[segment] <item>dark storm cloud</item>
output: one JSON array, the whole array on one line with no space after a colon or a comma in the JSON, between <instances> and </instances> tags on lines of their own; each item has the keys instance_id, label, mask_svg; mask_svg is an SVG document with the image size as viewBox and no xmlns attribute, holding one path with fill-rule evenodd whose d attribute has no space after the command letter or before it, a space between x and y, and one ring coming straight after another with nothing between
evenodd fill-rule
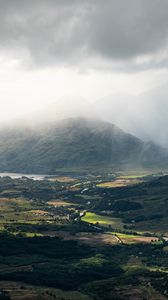
<instances>
[{"instance_id":1,"label":"dark storm cloud","mask_svg":"<svg viewBox=\"0 0 168 300\"><path fill-rule=\"evenodd\" d=\"M8 54L36 65L76 64L104 62L125 67L133 66L141 68L157 66L163 67L167 64L168 52L168 0L69 0L0 0L0 51L4 54Z\"/></svg>"}]
</instances>

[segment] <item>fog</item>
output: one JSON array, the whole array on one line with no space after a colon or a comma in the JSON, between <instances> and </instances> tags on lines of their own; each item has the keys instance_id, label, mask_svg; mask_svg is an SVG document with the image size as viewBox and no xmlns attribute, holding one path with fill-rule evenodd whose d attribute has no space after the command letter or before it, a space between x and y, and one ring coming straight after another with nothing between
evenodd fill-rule
<instances>
[{"instance_id":1,"label":"fog","mask_svg":"<svg viewBox=\"0 0 168 300\"><path fill-rule=\"evenodd\" d=\"M21 127L25 125L32 128L40 128L47 124L51 124L69 118L82 118L96 120L98 119L112 123L116 125L125 131L132 134L145 141L151 141L168 148L168 120L167 116L168 108L168 94L166 86L163 86L137 96L134 96L126 94L114 94L93 102L81 97L63 97L40 110L38 110L33 113L26 114L22 117L18 118L11 122L11 127L14 123Z\"/></svg>"},{"instance_id":2,"label":"fog","mask_svg":"<svg viewBox=\"0 0 168 300\"><path fill-rule=\"evenodd\" d=\"M106 98L98 101L96 109L101 117L108 121L113 122L125 130L135 135L145 141L152 141L163 146L168 147L168 94L167 87L164 86L142 94L136 97L134 97L127 95L113 95Z\"/></svg>"}]
</instances>

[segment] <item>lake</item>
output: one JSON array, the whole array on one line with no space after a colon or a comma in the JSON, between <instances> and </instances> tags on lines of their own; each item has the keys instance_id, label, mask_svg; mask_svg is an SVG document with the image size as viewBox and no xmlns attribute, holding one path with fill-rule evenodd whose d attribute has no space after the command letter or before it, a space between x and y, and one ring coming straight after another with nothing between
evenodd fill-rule
<instances>
[{"instance_id":1,"label":"lake","mask_svg":"<svg viewBox=\"0 0 168 300\"><path fill-rule=\"evenodd\" d=\"M32 174L16 173L11 173L3 172L5 173L0 173L0 177L4 177L8 176L12 178L13 179L15 179L25 177L35 180L44 180L47 175Z\"/></svg>"}]
</instances>

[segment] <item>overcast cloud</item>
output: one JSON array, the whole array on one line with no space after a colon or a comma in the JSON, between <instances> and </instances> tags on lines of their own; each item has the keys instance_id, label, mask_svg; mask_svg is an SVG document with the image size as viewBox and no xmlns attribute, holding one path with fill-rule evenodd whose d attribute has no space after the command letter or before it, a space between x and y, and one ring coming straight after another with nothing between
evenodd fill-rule
<instances>
[{"instance_id":1,"label":"overcast cloud","mask_svg":"<svg viewBox=\"0 0 168 300\"><path fill-rule=\"evenodd\" d=\"M25 121L27 113L34 124L38 120L52 120L68 116L99 116L146 140L151 139L160 144L168 147L168 99L168 0L0 0L0 123L21 118ZM42 117L34 111L41 111Z\"/></svg>"},{"instance_id":2,"label":"overcast cloud","mask_svg":"<svg viewBox=\"0 0 168 300\"><path fill-rule=\"evenodd\" d=\"M145 68L163 67L167 64L168 46L168 0L162 0L84 0L21 0L0 0L0 48L1 54L7 54L11 57L19 60L24 64L36 65L37 67L60 65L73 65L76 67L82 65L88 67L111 66L114 68L126 68L126 70L134 68L140 69Z\"/></svg>"}]
</instances>

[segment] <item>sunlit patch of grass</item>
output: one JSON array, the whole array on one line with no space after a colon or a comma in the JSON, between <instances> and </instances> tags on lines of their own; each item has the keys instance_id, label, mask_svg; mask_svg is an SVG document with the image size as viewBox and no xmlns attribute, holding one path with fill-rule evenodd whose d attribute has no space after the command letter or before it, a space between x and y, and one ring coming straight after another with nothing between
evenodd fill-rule
<instances>
[{"instance_id":1,"label":"sunlit patch of grass","mask_svg":"<svg viewBox=\"0 0 168 300\"><path fill-rule=\"evenodd\" d=\"M117 178L124 179L130 179L143 178L147 176L146 174L139 174L135 175L121 175Z\"/></svg>"},{"instance_id":2,"label":"sunlit patch of grass","mask_svg":"<svg viewBox=\"0 0 168 300\"><path fill-rule=\"evenodd\" d=\"M85 216L82 217L82 221L83 221L94 224L98 223L99 224L103 226L108 226L110 225L114 227L115 228L121 229L122 227L122 223L120 219L118 218L113 218L106 216L99 215L91 212L86 212Z\"/></svg>"},{"instance_id":3,"label":"sunlit patch of grass","mask_svg":"<svg viewBox=\"0 0 168 300\"><path fill-rule=\"evenodd\" d=\"M41 237L44 235L40 233L38 233L27 232L26 231L25 236L30 238L33 237Z\"/></svg>"},{"instance_id":4,"label":"sunlit patch of grass","mask_svg":"<svg viewBox=\"0 0 168 300\"><path fill-rule=\"evenodd\" d=\"M95 255L97 256L86 258L84 258L80 260L79 264L85 266L101 266L108 261L100 255Z\"/></svg>"},{"instance_id":5,"label":"sunlit patch of grass","mask_svg":"<svg viewBox=\"0 0 168 300\"><path fill-rule=\"evenodd\" d=\"M117 179L117 180L106 182L99 183L98 182L97 187L104 188L114 188L127 186L140 183L140 180L136 179Z\"/></svg>"},{"instance_id":6,"label":"sunlit patch of grass","mask_svg":"<svg viewBox=\"0 0 168 300\"><path fill-rule=\"evenodd\" d=\"M144 236L132 234L121 233L115 232L111 232L111 234L112 234L119 238L119 240L123 243L127 244L142 243L148 243L159 244L163 242L158 239L160 238L154 237Z\"/></svg>"}]
</instances>

